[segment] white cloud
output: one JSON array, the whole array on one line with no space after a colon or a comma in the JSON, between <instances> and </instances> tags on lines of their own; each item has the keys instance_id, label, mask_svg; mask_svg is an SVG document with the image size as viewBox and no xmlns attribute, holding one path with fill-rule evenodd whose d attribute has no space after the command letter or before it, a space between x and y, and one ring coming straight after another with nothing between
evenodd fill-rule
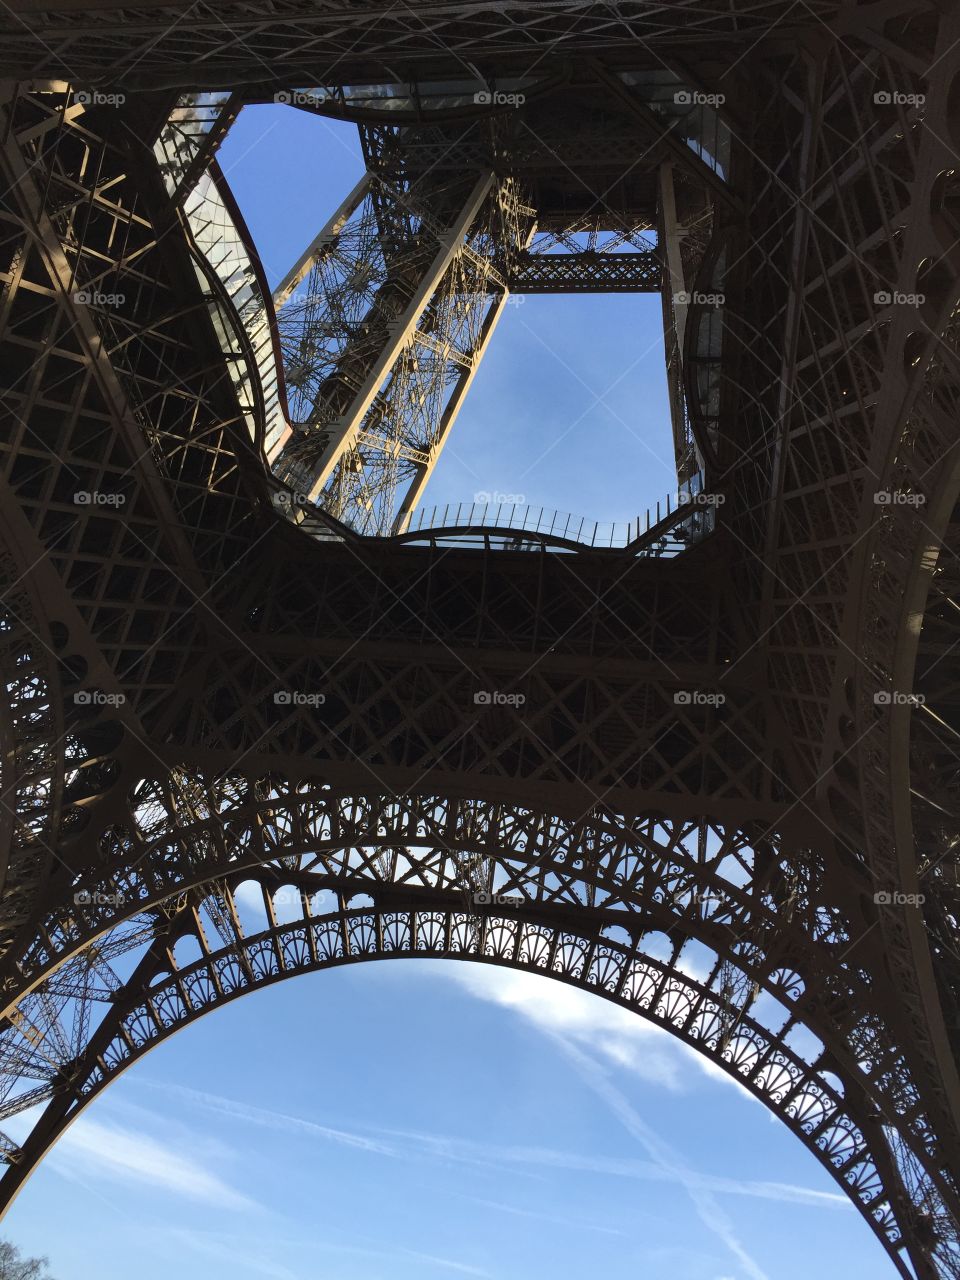
<instances>
[{"instance_id":1,"label":"white cloud","mask_svg":"<svg viewBox=\"0 0 960 1280\"><path fill-rule=\"evenodd\" d=\"M589 1048L613 1064L630 1071L646 1081L674 1090L681 1089L685 1063L682 1055L660 1030L628 1010L587 992L540 975L497 967L471 964L425 961L431 974L456 983L474 997L510 1010L527 1020L539 1031L555 1035Z\"/></svg>"},{"instance_id":2,"label":"white cloud","mask_svg":"<svg viewBox=\"0 0 960 1280\"><path fill-rule=\"evenodd\" d=\"M233 889L233 897L238 906L257 912L265 916L265 911L262 891L258 883L252 880L242 882Z\"/></svg>"},{"instance_id":3,"label":"white cloud","mask_svg":"<svg viewBox=\"0 0 960 1280\"><path fill-rule=\"evenodd\" d=\"M143 1081L151 1087L181 1098L202 1109L241 1122L280 1131L294 1132L373 1155L410 1160L430 1160L519 1173L540 1169L557 1169L647 1181L688 1181L704 1191L826 1208L851 1208L846 1195L775 1182L746 1180L684 1171L683 1176L661 1161L584 1154L543 1147L506 1146L414 1130L381 1129L372 1134L327 1124L179 1086Z\"/></svg>"},{"instance_id":4,"label":"white cloud","mask_svg":"<svg viewBox=\"0 0 960 1280\"><path fill-rule=\"evenodd\" d=\"M735 1088L743 1096L760 1105L757 1099L725 1070L698 1051L635 1012L595 994L542 975L499 967L462 962L423 960L418 967L429 974L457 984L474 997L515 1012L543 1033L556 1036L570 1044L587 1049L612 1065L628 1071L644 1081L678 1092L686 1088L692 1068Z\"/></svg>"},{"instance_id":5,"label":"white cloud","mask_svg":"<svg viewBox=\"0 0 960 1280\"><path fill-rule=\"evenodd\" d=\"M223 1265L222 1274L232 1274L236 1268L241 1268L272 1280L303 1280L301 1275L277 1261L275 1257L262 1255L247 1240L242 1247L228 1243L215 1234L182 1229L174 1229L164 1235L178 1242L182 1249L188 1249L203 1256L214 1258Z\"/></svg>"},{"instance_id":6,"label":"white cloud","mask_svg":"<svg viewBox=\"0 0 960 1280\"><path fill-rule=\"evenodd\" d=\"M434 1158L485 1167L557 1169L647 1181L688 1182L701 1190L787 1203L847 1210L853 1206L845 1194L826 1192L783 1183L731 1178L678 1169L660 1160L640 1160L629 1157L594 1156L544 1147L508 1147L433 1134L388 1130L389 1137L408 1141L414 1149Z\"/></svg>"},{"instance_id":7,"label":"white cloud","mask_svg":"<svg viewBox=\"0 0 960 1280\"><path fill-rule=\"evenodd\" d=\"M182 1086L168 1084L154 1085L163 1091L228 1118L271 1129L276 1132L291 1132L319 1138L341 1145L380 1155L395 1156L402 1154L394 1146L377 1138L325 1125L309 1119L265 1108Z\"/></svg>"},{"instance_id":8,"label":"white cloud","mask_svg":"<svg viewBox=\"0 0 960 1280\"><path fill-rule=\"evenodd\" d=\"M565 1050L584 1081L610 1108L624 1127L640 1144L649 1156L667 1175L680 1183L687 1192L703 1224L727 1246L751 1280L769 1280L767 1274L752 1257L739 1239L733 1223L717 1202L713 1193L704 1187L702 1176L689 1168L678 1154L646 1124L622 1093L593 1059L568 1045Z\"/></svg>"},{"instance_id":9,"label":"white cloud","mask_svg":"<svg viewBox=\"0 0 960 1280\"><path fill-rule=\"evenodd\" d=\"M143 1132L113 1124L107 1125L82 1115L70 1127L52 1150L49 1157L52 1167L65 1176L81 1180L85 1177L99 1178L126 1183L132 1181L158 1188L195 1201L222 1209L247 1211L258 1208L256 1202L230 1186L216 1174L191 1157Z\"/></svg>"},{"instance_id":10,"label":"white cloud","mask_svg":"<svg viewBox=\"0 0 960 1280\"><path fill-rule=\"evenodd\" d=\"M238 1267L273 1280L306 1280L306 1274L292 1269L276 1258L276 1250L264 1254L261 1244L252 1239L223 1238L220 1234L175 1228L169 1234L181 1247L214 1259L221 1264L223 1274L231 1273ZM395 1265L398 1257L405 1256L429 1267L488 1280L490 1272L463 1260L445 1257L397 1245L379 1247L375 1244L342 1243L321 1238L315 1233L301 1242L288 1232L284 1238L287 1247L308 1247L312 1258L309 1274L312 1278L316 1273L316 1254L338 1254L350 1257L364 1258Z\"/></svg>"},{"instance_id":11,"label":"white cloud","mask_svg":"<svg viewBox=\"0 0 960 1280\"><path fill-rule=\"evenodd\" d=\"M484 1269L468 1263L407 1249L401 1249L399 1252L419 1261L424 1262L433 1266L463 1274L479 1277L488 1277L490 1273ZM393 1261L395 1254L386 1254L387 1259Z\"/></svg>"},{"instance_id":12,"label":"white cloud","mask_svg":"<svg viewBox=\"0 0 960 1280\"><path fill-rule=\"evenodd\" d=\"M629 1233L619 1229L570 1216L545 1213L497 1201L470 1196L466 1197L470 1202L495 1211L522 1218L546 1222L555 1226L560 1226L575 1232L591 1231L606 1235L626 1237Z\"/></svg>"}]
</instances>

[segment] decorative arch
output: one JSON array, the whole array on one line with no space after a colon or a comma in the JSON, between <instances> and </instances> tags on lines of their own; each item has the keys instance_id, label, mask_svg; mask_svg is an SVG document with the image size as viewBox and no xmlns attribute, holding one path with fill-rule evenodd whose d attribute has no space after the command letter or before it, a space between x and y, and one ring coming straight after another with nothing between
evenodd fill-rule
<instances>
[{"instance_id":1,"label":"decorative arch","mask_svg":"<svg viewBox=\"0 0 960 1280\"><path fill-rule=\"evenodd\" d=\"M9 1203L49 1147L90 1100L154 1045L221 1004L289 976L340 964L413 955L474 959L556 976L633 1009L705 1053L780 1116L842 1184L906 1276L907 1203L928 1202L946 1223L950 1191L938 1174L934 1144L919 1107L896 1112L913 1086L889 1038L866 973L844 955L861 921L824 908L820 885L828 870L809 854L803 869L768 834L655 815L633 819L601 808L575 820L528 809L432 795L393 797L338 792L322 781L232 776L207 779L177 773L142 783L131 796L127 824L101 833L99 864L74 880L71 894L31 932L36 944L7 968L8 1020L1 1041L5 1092L0 1117L44 1103L36 1128L21 1146L5 1142L9 1169L0 1182L0 1202ZM250 922L240 885L259 887L260 919ZM917 1181L907 1193L902 1183L905 1165ZM111 966L123 956L122 982ZM884 1120L897 1115L900 1135Z\"/></svg>"},{"instance_id":2,"label":"decorative arch","mask_svg":"<svg viewBox=\"0 0 960 1280\"><path fill-rule=\"evenodd\" d=\"M475 913L447 900L406 906L375 899L374 906L348 907L341 891L339 909L313 916L309 904L314 895L302 888L300 917L278 924L273 905L279 891L260 880L266 928L212 948L205 931L217 913L237 922L240 914L234 889L223 882L202 898L192 896L172 918L169 935L146 950L126 991L139 991L140 998L116 1004L91 1038L85 1053L71 1065L70 1080L51 1100L0 1184L5 1203L9 1204L42 1158L74 1119L117 1077L165 1039L218 1007L290 977L347 964L395 958L467 959L550 976L630 1009L704 1053L780 1117L845 1190L887 1250L901 1275L911 1275L901 1254L904 1243L886 1182L878 1128L872 1134L858 1115L857 1099L846 1099L841 1081L818 1061L810 1062L750 1012L736 1006L731 990L714 981L723 961L698 976L683 971L681 942L670 959L657 959L605 932L552 922L547 914L494 904ZM190 933L199 944L200 957L180 966L174 956L175 942ZM782 973L784 995L797 976Z\"/></svg>"},{"instance_id":3,"label":"decorative arch","mask_svg":"<svg viewBox=\"0 0 960 1280\"><path fill-rule=\"evenodd\" d=\"M426 576L408 572L416 549L403 548L405 595L398 609L381 582L358 606L356 557L343 557L312 592L294 530L284 527L258 562L247 558L267 492L249 441L203 308L226 303L209 277L183 318L166 307L193 272L186 246L163 230L168 212L157 173L108 138L25 95L12 112L27 263L73 325L36 330L35 295L21 289L11 310L40 366L58 351L89 362L101 392L150 386L159 342L176 391L101 432L96 401L56 412L27 398L21 419L43 441L54 417L67 429L60 455L87 448L88 422L97 422L96 474L119 486L137 468L122 522L83 512L84 537L61 551L53 489L18 488L19 546L102 671L127 670L126 650L172 632L158 661L134 666L126 721L154 756L126 751L121 774L108 776L91 733L89 768L53 759L35 796L68 861L37 871L5 959L0 1116L42 1103L46 1111L23 1146L7 1142L0 1200L19 1186L66 1123L132 1060L209 1009L296 972L359 960L433 953L527 967L638 1002L763 1097L831 1168L884 1241L901 1275L960 1276L955 1070L943 1066L947 1031L937 986L957 918L950 884L930 875L929 936L909 910L877 911L873 889L912 877L924 824L910 815L907 714L880 714L874 693L913 671L903 589L931 535L912 507L896 507L875 531L871 473L890 488L933 499L934 463L955 446L957 308L938 285L940 315L863 317L875 285L912 288L940 233L920 207L943 167L944 55L929 86L892 60L889 38L863 59L836 40L815 69L811 53L766 83L778 140L752 200L773 234L754 238L727 310L784 317L798 344L771 368L741 340L732 350L749 364L735 414L739 449L729 526L744 547L730 599L755 611L729 619L704 563L626 580L598 623L572 587L560 599L543 555L509 581L479 556ZM258 749L287 651L323 656L317 639L353 647L359 617L388 618L377 640L398 655L382 666L376 712L350 717L350 758L324 762L350 790L335 791L328 780L243 775L235 766ZM383 789L437 774L468 689L461 677L435 682L421 624L430 615L451 643L496 651L525 600L524 625L510 627L519 668L535 657L556 735L546 742L491 729L431 796L362 795L401 688L434 718L412 717ZM734 696L709 730L634 658L647 649L705 687L753 645L758 564L780 583L750 696ZM880 271L836 237L839 162L861 174L847 191L887 258ZM74 315L69 290L92 281L135 279L137 317ZM217 633L191 619L178 577L201 589L224 574L213 604L243 619L243 641L224 653ZM320 768L316 736L305 714L272 726L270 768ZM865 133L876 82L873 72L928 93L927 109ZM768 709L782 716L801 766L786 772L797 789L773 793L768 762L780 751ZM249 934L238 917L235 891L255 869L267 922ZM117 534L137 518L148 538L130 546L125 586L109 588ZM63 219L91 174L89 241L75 246ZM779 443L767 436L782 386L797 403ZM82 834L57 820L43 787L60 787ZM817 853L778 821L802 805ZM340 687L362 706L367 677L361 656ZM562 669L594 672L599 662L609 674L572 692ZM942 572L928 595L950 610L957 595ZM673 804L683 820L613 811ZM811 1087L824 1108L806 1117L791 1110ZM278 919L278 892L302 903L299 918ZM124 792L159 757L172 771ZM31 716L4 726L4 742L26 738ZM589 797L581 819L549 812L555 808ZM337 911L315 912L316 890L336 894ZM816 618L793 605L816 583ZM794 287L781 289L787 257L799 260ZM55 737L54 681L42 741ZM946 53L956 41L946 19L935 36ZM724 803L738 826L707 821ZM576 795L585 760L602 762ZM636 757L637 772L625 789L621 769ZM830 128L803 128L829 108ZM923 643L939 643L931 610ZM759 813L779 834L750 827ZM805 777L822 788L806 805ZM836 438L863 443L847 457ZM693 971L697 947L714 958ZM101 252L122 243L123 264ZM951 503L931 501L946 525ZM144 430L155 447L142 462Z\"/></svg>"},{"instance_id":4,"label":"decorative arch","mask_svg":"<svg viewBox=\"0 0 960 1280\"><path fill-rule=\"evenodd\" d=\"M69 1089L54 1095L0 1186L8 1205L42 1157L90 1102L152 1048L202 1016L242 996L295 975L373 960L425 957L473 960L551 976L633 1010L706 1054L776 1113L844 1188L893 1258L902 1275L910 1275L900 1260L901 1239L873 1147L838 1086L767 1030L758 1020L718 998L708 979L690 977L669 960L657 960L621 943L511 913L472 915L451 905L347 910L281 923L205 954L179 969L169 947L147 951L137 975L147 979L140 1002L112 1010L74 1066ZM233 904L229 889L216 894Z\"/></svg>"}]
</instances>

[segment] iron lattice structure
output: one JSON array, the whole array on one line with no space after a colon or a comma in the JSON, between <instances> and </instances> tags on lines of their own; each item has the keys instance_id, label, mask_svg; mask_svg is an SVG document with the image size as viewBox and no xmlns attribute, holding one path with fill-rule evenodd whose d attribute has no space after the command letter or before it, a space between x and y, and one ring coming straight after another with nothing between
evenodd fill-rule
<instances>
[{"instance_id":1,"label":"iron lattice structure","mask_svg":"<svg viewBox=\"0 0 960 1280\"><path fill-rule=\"evenodd\" d=\"M424 19L373 4L319 13L297 1L249 9L61 11L19 0L6 36L2 216L2 825L0 1114L39 1109L26 1139L3 1138L0 1198L7 1205L66 1126L119 1073L179 1027L245 992L303 971L380 957L441 955L515 966L585 987L657 1021L728 1071L776 1113L846 1189L903 1277L960 1276L956 678L960 212L953 63L960 17L946 6L831 3L428 4ZM570 532L485 519L373 538L403 527L511 289L660 289L681 502L605 549ZM369 174L293 270L276 305L213 154L242 104L275 96L359 123Z\"/></svg>"},{"instance_id":2,"label":"iron lattice structure","mask_svg":"<svg viewBox=\"0 0 960 1280\"><path fill-rule=\"evenodd\" d=\"M460 182L432 183L428 191L391 185L373 171L321 241L278 292L277 302L301 281L301 301L291 292L279 309L279 323L294 436L280 445L276 474L339 520L364 533L391 533L418 501L466 393L507 294L506 276L498 270L497 250L518 239L521 210L507 183L495 191L492 173ZM453 222L442 216L453 207Z\"/></svg>"},{"instance_id":3,"label":"iron lattice structure","mask_svg":"<svg viewBox=\"0 0 960 1280\"><path fill-rule=\"evenodd\" d=\"M655 200L650 195L660 173L670 183L673 170L661 144L634 162L640 171L617 197L556 210L563 164L589 169L591 189L621 175L623 149L635 141L636 130L607 104L597 106L598 86L574 94L583 122L572 138L550 121L551 104L533 110L534 123L479 119L466 129L457 121L389 126L368 123L360 129L368 172L298 259L274 294L291 421L267 448L275 473L305 499L362 534L402 533L420 500L510 292L659 291L664 278L663 255L656 248ZM702 220L709 217L709 200L703 192L683 210ZM296 95L308 105L339 100L326 89ZM619 123L619 135L608 136L611 117Z\"/></svg>"}]
</instances>

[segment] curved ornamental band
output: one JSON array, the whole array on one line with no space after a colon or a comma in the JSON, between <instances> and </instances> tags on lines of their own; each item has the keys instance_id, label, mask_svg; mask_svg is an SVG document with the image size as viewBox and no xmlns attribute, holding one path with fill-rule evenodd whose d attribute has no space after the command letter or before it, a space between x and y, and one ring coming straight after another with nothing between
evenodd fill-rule
<instances>
[{"instance_id":1,"label":"curved ornamental band","mask_svg":"<svg viewBox=\"0 0 960 1280\"><path fill-rule=\"evenodd\" d=\"M82 9L18 0L0 22L4 38L0 474L1 807L0 812L0 1121L20 1120L0 1142L4 1208L70 1124L121 1073L177 1030L243 995L298 974L386 957L469 959L550 976L634 1011L695 1049L769 1108L834 1177L905 1279L960 1278L960 1132L957 824L958 460L960 241L955 7L748 0L615 5L441 3L429 6L434 41L403 7L244 6ZM676 488L658 507L619 526L528 505L512 490L440 507L427 486L509 302L537 293L656 294L661 310ZM244 106L262 103L345 122L358 130L365 170L273 290L215 153Z\"/></svg>"}]
</instances>

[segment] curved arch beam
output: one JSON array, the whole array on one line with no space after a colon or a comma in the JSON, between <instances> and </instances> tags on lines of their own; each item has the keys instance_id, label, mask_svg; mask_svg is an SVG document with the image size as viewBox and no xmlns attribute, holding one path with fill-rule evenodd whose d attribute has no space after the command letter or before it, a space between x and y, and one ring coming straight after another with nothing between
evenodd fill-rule
<instances>
[{"instance_id":1,"label":"curved arch beam","mask_svg":"<svg viewBox=\"0 0 960 1280\"><path fill-rule=\"evenodd\" d=\"M820 885L828 870L809 855L802 875L774 841L705 822L680 822L656 815L634 820L607 810L573 821L527 809L433 796L389 797L339 794L323 784L234 778L153 781L142 786L127 829L104 832L99 865L93 872L67 883L59 906L29 925L30 945L7 970L7 1028L0 1040L3 1069L9 1078L30 1064L39 1027L52 1039L56 1022L45 1002L50 992L83 991L99 961L135 949L164 929L181 900L256 875L270 896L282 884L298 885L305 896L327 887L346 896L359 890L422 902L425 895L507 892L519 895L524 910L548 911L554 920L572 913L624 930L638 947L654 929L677 943L705 946L727 966L716 981L733 980L743 1000L752 1003L765 991L794 1024L808 1028L849 1082L889 1123L898 1123L915 1158L937 1170L936 1147L897 1046L884 1036L883 1004L847 951L852 938L869 931L867 919L824 909ZM8 1082L4 1115L18 1108Z\"/></svg>"},{"instance_id":2,"label":"curved arch beam","mask_svg":"<svg viewBox=\"0 0 960 1280\"><path fill-rule=\"evenodd\" d=\"M779 1116L843 1187L885 1247L901 1276L911 1275L902 1255L907 1242L897 1221L896 1192L885 1181L874 1143L836 1089L782 1044L776 1044L750 1015L724 1006L705 984L662 962L634 955L621 943L513 915L487 914L479 917L441 903L422 909L361 908L274 925L258 934L210 952L181 970L174 965L172 950L148 952L137 973L148 980L141 999L116 1005L45 1111L0 1183L0 1196L7 1207L47 1151L84 1108L120 1074L159 1043L213 1009L285 978L344 964L404 956L471 959L552 976L633 1010L703 1052Z\"/></svg>"},{"instance_id":3,"label":"curved arch beam","mask_svg":"<svg viewBox=\"0 0 960 1280\"><path fill-rule=\"evenodd\" d=\"M512 888L511 925L587 940L592 950L662 976L661 988L688 990L692 963L703 972L690 1001L716 1015L714 1044L705 1046L690 1014L681 1032L724 1067L745 1035L750 1044L748 1076L766 1087L771 1070L780 1082L771 1103L790 1119L792 1102L810 1090L834 1100L813 1133L813 1146L836 1127L860 1136L838 1165L841 1179L876 1218L891 1214L902 1234L917 1195L934 1207L938 1226L949 1239L948 1187L939 1185L935 1155L924 1146L924 1128L911 1135L907 1118L892 1109L908 1095L897 1061L883 1057L882 1018L862 1014L862 995L841 997L843 984L823 972L806 975L809 984L764 947L765 937L750 931L734 890L710 892L710 916L677 910L676 897L665 890L677 868L642 866L637 859L639 888L629 909L609 903L605 890L580 881L574 891L539 893L513 869L496 863L504 877L497 890ZM142 912L89 945L14 1010L3 1048L7 1072L19 1057L21 1076L47 1081L6 1100L1 1116L50 1099L41 1132L58 1116L66 1122L85 1078L112 1074L103 1056L114 1042L121 1059L161 1031L162 1017L147 1037L128 1029L142 1016L152 1021L158 1000L180 1002L179 1023L191 1020L197 1004L182 984L201 981L215 1003L238 989L236 980L211 975L211 956L240 969L245 986L262 970L267 977L286 974L285 939L297 927L314 960L324 949L316 940L329 918L315 916L312 904L319 892L333 887L344 919L358 893L374 899L377 919L415 920L454 915L475 936L483 918L470 884L495 884L492 858L482 880L456 882L455 876L426 885L422 865L416 875L397 878L397 848L367 851L371 860L382 859L378 878L349 873L344 856L332 875L318 856L314 874L296 869L282 853L271 865L233 867L225 879L171 895L153 914ZM59 1023L43 1026L52 1002L60 1007L63 1025L99 1001L109 1006L97 1029L70 1055ZM265 928L246 938L236 891L241 882L254 878L260 883ZM902 1152L894 1163L887 1148L895 1122L902 1126L917 1182L908 1198L901 1185ZM141 958L133 974L111 984L110 958L138 950ZM830 1024L846 1007L861 1009L860 1018L841 1035ZM276 908L283 896L299 907L299 922L279 924ZM192 966L178 964L179 944L188 937L201 960ZM25 1172L40 1136L14 1155L14 1164ZM280 966L262 968L264 947ZM732 838L722 849L722 861L737 842ZM807 1054L790 1047L798 1037ZM218 937L225 943L219 950L208 939ZM861 1153L869 1148L869 1167Z\"/></svg>"}]
</instances>

